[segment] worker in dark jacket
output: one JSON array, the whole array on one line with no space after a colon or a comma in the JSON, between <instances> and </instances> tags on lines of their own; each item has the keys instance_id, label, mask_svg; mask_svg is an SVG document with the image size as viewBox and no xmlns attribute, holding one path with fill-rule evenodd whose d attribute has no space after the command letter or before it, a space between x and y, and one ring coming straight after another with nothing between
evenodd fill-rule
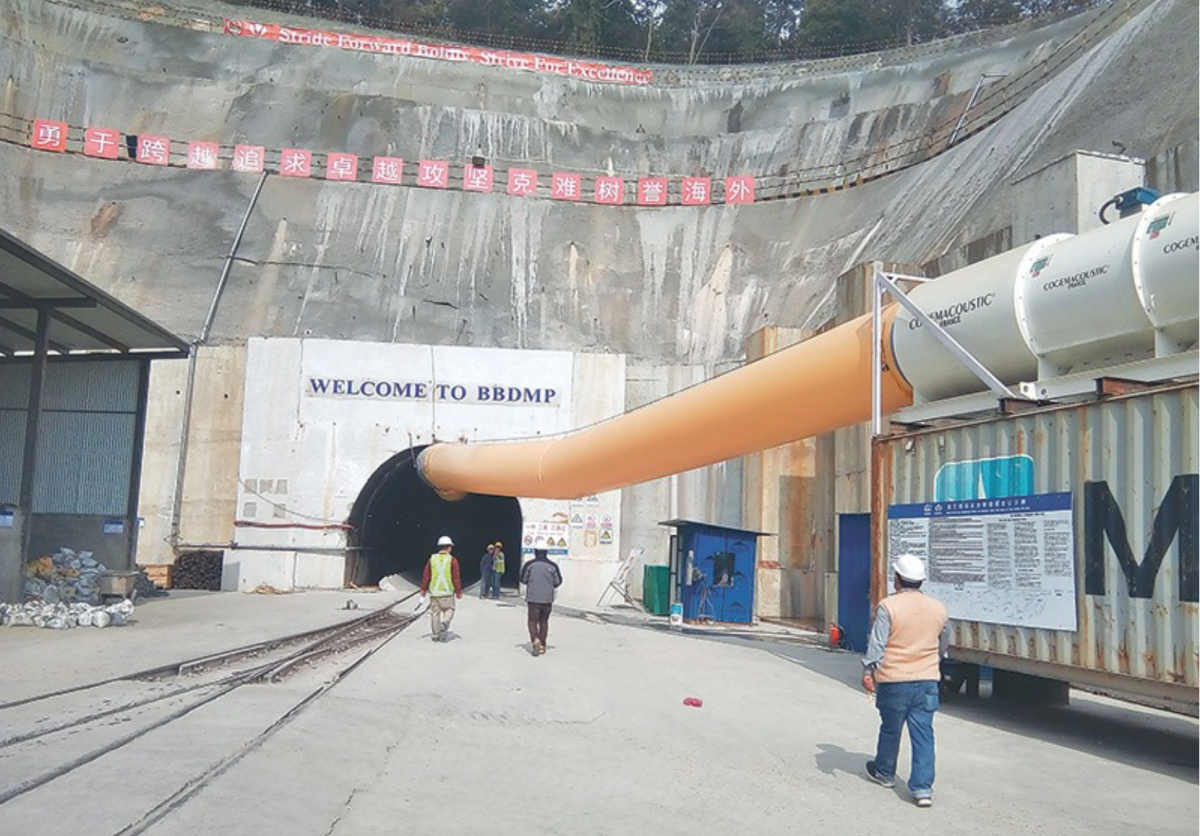
<instances>
[{"instance_id":1,"label":"worker in dark jacket","mask_svg":"<svg viewBox=\"0 0 1200 836\"><path fill-rule=\"evenodd\" d=\"M480 562L480 571L481 575L479 597L482 599L490 596L493 582L494 564L495 553L496 549L494 544L489 544Z\"/></svg>"},{"instance_id":2,"label":"worker in dark jacket","mask_svg":"<svg viewBox=\"0 0 1200 836\"><path fill-rule=\"evenodd\" d=\"M547 549L535 549L534 556L522 569L520 580L526 588L526 596L528 611L528 628L531 641L531 649L534 656L543 655L547 650L548 625L556 588L562 584L562 577L558 566L548 558Z\"/></svg>"}]
</instances>

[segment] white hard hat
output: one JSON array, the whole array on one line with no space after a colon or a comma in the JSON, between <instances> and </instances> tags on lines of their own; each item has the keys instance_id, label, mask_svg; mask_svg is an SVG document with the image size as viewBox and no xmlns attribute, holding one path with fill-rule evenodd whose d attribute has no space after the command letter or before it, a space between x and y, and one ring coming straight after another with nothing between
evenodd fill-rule
<instances>
[{"instance_id":1,"label":"white hard hat","mask_svg":"<svg viewBox=\"0 0 1200 836\"><path fill-rule=\"evenodd\" d=\"M437 543L438 547L453 546L454 544L451 538L446 535L442 535L439 539Z\"/></svg>"},{"instance_id":2,"label":"white hard hat","mask_svg":"<svg viewBox=\"0 0 1200 836\"><path fill-rule=\"evenodd\" d=\"M893 562L892 567L896 574L906 581L913 582L923 582L926 578L926 571L925 562L916 555L907 553L901 555Z\"/></svg>"}]
</instances>

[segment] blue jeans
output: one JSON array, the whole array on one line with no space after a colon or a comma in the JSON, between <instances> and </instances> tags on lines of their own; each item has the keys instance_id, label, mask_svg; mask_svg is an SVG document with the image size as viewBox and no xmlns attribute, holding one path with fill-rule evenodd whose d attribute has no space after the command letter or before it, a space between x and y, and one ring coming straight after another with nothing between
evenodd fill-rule
<instances>
[{"instance_id":1,"label":"blue jeans","mask_svg":"<svg viewBox=\"0 0 1200 836\"><path fill-rule=\"evenodd\" d=\"M907 722L912 753L912 764L908 786L914 798L931 797L935 774L935 747L932 720L939 705L938 683L934 681L878 683L876 687L876 703L881 719L875 762L878 773L885 777L895 777L902 730Z\"/></svg>"},{"instance_id":2,"label":"blue jeans","mask_svg":"<svg viewBox=\"0 0 1200 836\"><path fill-rule=\"evenodd\" d=\"M481 571L481 575L479 597L484 598L489 595L493 577L495 573L490 567L484 567Z\"/></svg>"},{"instance_id":3,"label":"blue jeans","mask_svg":"<svg viewBox=\"0 0 1200 836\"><path fill-rule=\"evenodd\" d=\"M495 598L499 598L501 593L501 586L502 574L498 572L493 571L491 577L491 590L490 594Z\"/></svg>"}]
</instances>

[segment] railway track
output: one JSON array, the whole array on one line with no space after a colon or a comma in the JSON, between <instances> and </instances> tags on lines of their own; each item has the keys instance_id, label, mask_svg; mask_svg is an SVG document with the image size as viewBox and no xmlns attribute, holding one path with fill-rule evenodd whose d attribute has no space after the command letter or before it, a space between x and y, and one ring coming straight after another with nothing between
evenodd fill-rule
<instances>
[{"instance_id":1,"label":"railway track","mask_svg":"<svg viewBox=\"0 0 1200 836\"><path fill-rule=\"evenodd\" d=\"M182 805L303 712L417 619L418 613L396 613L396 608L414 596L409 595L379 610L336 625L290 635L4 703L0 703L0 758L20 767L2 771L24 779L6 786L0 780L0 817L10 803L30 793L53 792L54 783L165 728L179 729L190 717L251 685L278 683L305 670L323 675L321 683L272 719L260 732L192 777L134 821L116 832L123 836L141 833ZM54 760L39 771L29 769L24 756L47 757ZM327 674L325 668L335 659L340 663ZM118 724L121 732L114 737L112 731ZM55 718L37 717L31 710Z\"/></svg>"}]
</instances>

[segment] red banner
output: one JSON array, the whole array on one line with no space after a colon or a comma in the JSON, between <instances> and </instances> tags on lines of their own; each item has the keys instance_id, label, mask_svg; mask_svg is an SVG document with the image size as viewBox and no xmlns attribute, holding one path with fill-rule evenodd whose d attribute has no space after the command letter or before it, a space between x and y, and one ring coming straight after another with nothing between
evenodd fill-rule
<instances>
[{"instance_id":1,"label":"red banner","mask_svg":"<svg viewBox=\"0 0 1200 836\"><path fill-rule=\"evenodd\" d=\"M579 201L581 195L581 176L576 174L557 172L552 175L552 197L556 199Z\"/></svg>"},{"instance_id":2,"label":"red banner","mask_svg":"<svg viewBox=\"0 0 1200 836\"><path fill-rule=\"evenodd\" d=\"M598 176L595 180L595 202L601 204L618 205L623 203L623 180L618 177L608 177Z\"/></svg>"},{"instance_id":3,"label":"red banner","mask_svg":"<svg viewBox=\"0 0 1200 836\"><path fill-rule=\"evenodd\" d=\"M493 188L494 176L494 170L492 166L482 165L483 166L468 165L464 171L464 189L470 191L491 192Z\"/></svg>"},{"instance_id":4,"label":"red banner","mask_svg":"<svg viewBox=\"0 0 1200 836\"><path fill-rule=\"evenodd\" d=\"M217 170L225 167L236 172L272 172L285 177L308 178L313 176L313 151L287 147L280 149L277 164L268 168L266 147L242 144L234 145L232 155L222 158L222 144L214 141L186 141L186 157L171 162L172 139L150 134L131 135L107 128L92 127L74 128L61 121L34 119L28 145L33 149L115 160L122 145L129 149L130 158L139 163L158 166L179 166L194 170ZM497 171L493 166L467 164L462 169L461 182L456 173L453 187L469 192L492 193L501 177L507 182L504 191L510 196L532 198L547 196L555 200L579 201L585 198L582 174L556 171L546 177L533 168L512 168ZM667 176L650 176L631 181L632 202L642 206L672 206L670 191L672 182L679 183L678 206L708 206L715 201L713 177L684 177L677 181ZM404 158L388 156L363 157L363 169L370 158L369 178L365 171L360 179L360 157L352 152L325 152L325 180L397 185L404 182ZM425 188L440 189L452 188L449 160L420 159L416 163L415 185ZM592 202L608 205L625 205L627 194L622 176L595 176ZM723 204L742 204L756 202L754 175L724 177ZM67 149L68 131L82 131L83 144L80 150Z\"/></svg>"},{"instance_id":5,"label":"red banner","mask_svg":"<svg viewBox=\"0 0 1200 836\"><path fill-rule=\"evenodd\" d=\"M637 189L637 204L642 205L659 206L667 204L667 178L657 177L639 178Z\"/></svg>"},{"instance_id":6,"label":"red banner","mask_svg":"<svg viewBox=\"0 0 1200 836\"><path fill-rule=\"evenodd\" d=\"M84 151L85 155L115 160L118 156L120 137L118 131L97 127L88 127L85 131Z\"/></svg>"},{"instance_id":7,"label":"red banner","mask_svg":"<svg viewBox=\"0 0 1200 836\"><path fill-rule=\"evenodd\" d=\"M283 176L308 178L311 174L311 151L306 149L284 148L281 152L279 173Z\"/></svg>"},{"instance_id":8,"label":"red banner","mask_svg":"<svg viewBox=\"0 0 1200 836\"><path fill-rule=\"evenodd\" d=\"M67 131L68 127L66 123L47 120L35 120L31 144L35 149L58 152L62 152L66 150Z\"/></svg>"},{"instance_id":9,"label":"red banner","mask_svg":"<svg viewBox=\"0 0 1200 836\"><path fill-rule=\"evenodd\" d=\"M231 35L276 41L280 43L332 47L380 54L422 58L567 76L593 82L644 85L652 83L652 70L624 66L603 64L532 54L456 45L424 43L407 39L314 30L225 18L224 33Z\"/></svg>"},{"instance_id":10,"label":"red banner","mask_svg":"<svg viewBox=\"0 0 1200 836\"><path fill-rule=\"evenodd\" d=\"M346 153L327 153L326 179L330 180L357 181L358 163L357 155Z\"/></svg>"}]
</instances>

